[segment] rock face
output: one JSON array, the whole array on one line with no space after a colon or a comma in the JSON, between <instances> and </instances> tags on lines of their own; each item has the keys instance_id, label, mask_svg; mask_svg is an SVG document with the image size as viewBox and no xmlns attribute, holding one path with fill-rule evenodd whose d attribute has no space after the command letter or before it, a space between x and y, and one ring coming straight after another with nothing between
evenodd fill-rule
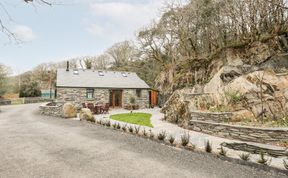
<instances>
[{"instance_id":1,"label":"rock face","mask_svg":"<svg viewBox=\"0 0 288 178\"><path fill-rule=\"evenodd\" d=\"M68 102L64 104L63 107L63 117L66 118L73 118L77 116L77 110L75 106L71 103Z\"/></svg>"},{"instance_id":2,"label":"rock face","mask_svg":"<svg viewBox=\"0 0 288 178\"><path fill-rule=\"evenodd\" d=\"M206 72L203 72L203 67L199 67L199 71L193 68L192 78L197 84L190 88L175 90L165 104L162 110L165 115L166 120L180 124L186 125L191 118L191 112L200 110L201 111L213 110L213 112L234 112L231 120L241 120L241 116L246 119L260 120L264 117L273 120L281 119L288 115L288 54L280 50L275 42L258 42L239 48L229 49L223 50L222 54L217 57L210 62L206 64ZM198 84L199 78L209 79L210 80Z\"/></svg>"},{"instance_id":3,"label":"rock face","mask_svg":"<svg viewBox=\"0 0 288 178\"><path fill-rule=\"evenodd\" d=\"M79 115L80 120L84 120L92 122L96 122L95 121L94 117L91 111L89 110L91 109L83 108L82 108Z\"/></svg>"}]
</instances>

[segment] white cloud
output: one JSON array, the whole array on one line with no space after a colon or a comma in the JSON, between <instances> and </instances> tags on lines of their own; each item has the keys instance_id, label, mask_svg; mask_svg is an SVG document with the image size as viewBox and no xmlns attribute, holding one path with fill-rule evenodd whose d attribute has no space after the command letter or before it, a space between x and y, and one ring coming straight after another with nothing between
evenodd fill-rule
<instances>
[{"instance_id":1,"label":"white cloud","mask_svg":"<svg viewBox=\"0 0 288 178\"><path fill-rule=\"evenodd\" d=\"M162 5L163 0L146 0L138 3L130 1L117 1L97 1L90 4L90 8L93 15L88 26L87 31L91 34L99 38L106 39L113 39L114 42L126 39L130 39L134 37L134 33L142 27L151 23L153 19L157 19L159 15L159 9Z\"/></svg>"},{"instance_id":2,"label":"white cloud","mask_svg":"<svg viewBox=\"0 0 288 178\"><path fill-rule=\"evenodd\" d=\"M20 40L27 42L30 41L34 40L36 37L35 33L33 31L30 27L22 25L17 25L12 29L14 30L12 30L16 37L17 38Z\"/></svg>"}]
</instances>

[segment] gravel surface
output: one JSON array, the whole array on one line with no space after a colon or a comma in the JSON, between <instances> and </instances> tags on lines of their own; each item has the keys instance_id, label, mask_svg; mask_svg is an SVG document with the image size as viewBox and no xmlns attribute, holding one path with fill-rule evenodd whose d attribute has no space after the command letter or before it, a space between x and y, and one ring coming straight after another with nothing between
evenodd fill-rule
<instances>
[{"instance_id":1,"label":"gravel surface","mask_svg":"<svg viewBox=\"0 0 288 178\"><path fill-rule=\"evenodd\" d=\"M256 177L263 178L278 177L276 178L288 177L282 174L274 172L268 172L237 164L220 160L208 154L202 154L194 152L185 151L174 148L128 134L83 122L72 120L67 120L41 116L37 113L39 104L34 104L30 105L8 106L3 107L0 116L0 178L19 177L23 178L30 177L63 177L67 178L98 177L178 177L201 178L231 178L229 177L245 178Z\"/></svg>"}]
</instances>

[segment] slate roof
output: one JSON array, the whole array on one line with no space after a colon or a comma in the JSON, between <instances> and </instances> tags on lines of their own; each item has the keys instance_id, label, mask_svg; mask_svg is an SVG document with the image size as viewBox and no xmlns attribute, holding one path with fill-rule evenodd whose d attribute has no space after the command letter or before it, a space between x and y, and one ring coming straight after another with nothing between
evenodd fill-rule
<instances>
[{"instance_id":1,"label":"slate roof","mask_svg":"<svg viewBox=\"0 0 288 178\"><path fill-rule=\"evenodd\" d=\"M127 89L150 89L150 87L141 79L140 79L136 73L130 72L102 71L94 70L70 69L67 73L66 69L58 69L57 72L57 87L64 87L87 88L104 88ZM101 75L101 71L103 75L102 77Z\"/></svg>"}]
</instances>

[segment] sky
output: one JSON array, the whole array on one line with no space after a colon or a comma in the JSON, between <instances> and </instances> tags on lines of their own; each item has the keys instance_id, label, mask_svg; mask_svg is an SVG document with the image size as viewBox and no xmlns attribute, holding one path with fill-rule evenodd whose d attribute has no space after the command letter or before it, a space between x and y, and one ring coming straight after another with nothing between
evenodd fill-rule
<instances>
[{"instance_id":1,"label":"sky","mask_svg":"<svg viewBox=\"0 0 288 178\"><path fill-rule=\"evenodd\" d=\"M32 4L28 4L21 0L0 0L0 17L4 25L8 27L22 42L21 44L16 44L8 39L6 35L0 32L0 63L8 66L12 68L15 75L31 69L41 63L54 62L61 61L75 57L99 55L115 43L126 40L134 40L137 32L142 28L150 24L155 19L159 19L163 5L166 0L54 0L56 5L51 6L36 3Z\"/></svg>"}]
</instances>

